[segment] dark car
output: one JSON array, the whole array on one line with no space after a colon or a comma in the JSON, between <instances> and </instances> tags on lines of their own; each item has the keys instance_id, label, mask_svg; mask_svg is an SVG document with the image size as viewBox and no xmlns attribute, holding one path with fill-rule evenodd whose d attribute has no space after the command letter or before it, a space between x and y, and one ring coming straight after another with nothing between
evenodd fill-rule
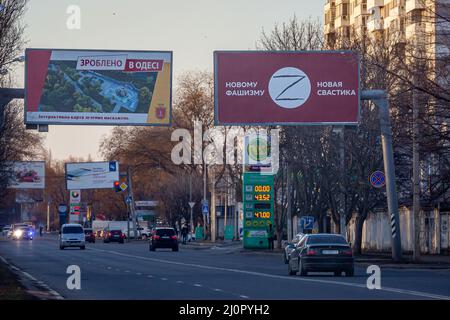
<instances>
[{"instance_id":1,"label":"dark car","mask_svg":"<svg viewBox=\"0 0 450 320\"><path fill-rule=\"evenodd\" d=\"M178 240L174 228L164 227L158 227L153 230L152 235L150 238L149 250L154 251L158 248L170 248L174 251L178 251Z\"/></svg>"},{"instance_id":2,"label":"dark car","mask_svg":"<svg viewBox=\"0 0 450 320\"><path fill-rule=\"evenodd\" d=\"M342 235L334 234L306 234L300 241L296 247L291 253L288 265L288 275L294 275L298 272L302 276L306 276L308 272L334 272L335 276L340 276L344 270L346 276L354 276L354 259L352 249L347 241Z\"/></svg>"},{"instance_id":3,"label":"dark car","mask_svg":"<svg viewBox=\"0 0 450 320\"><path fill-rule=\"evenodd\" d=\"M96 240L95 233L92 228L86 228L84 229L85 237L85 241L92 243L95 243L95 238Z\"/></svg>"},{"instance_id":4,"label":"dark car","mask_svg":"<svg viewBox=\"0 0 450 320\"><path fill-rule=\"evenodd\" d=\"M124 243L125 235L121 230L110 230L106 232L104 240L104 243L115 242Z\"/></svg>"},{"instance_id":5,"label":"dark car","mask_svg":"<svg viewBox=\"0 0 450 320\"><path fill-rule=\"evenodd\" d=\"M34 231L31 227L19 226L21 227L16 227L13 232L11 238L14 240L26 239L27 240L33 240L34 236Z\"/></svg>"}]
</instances>

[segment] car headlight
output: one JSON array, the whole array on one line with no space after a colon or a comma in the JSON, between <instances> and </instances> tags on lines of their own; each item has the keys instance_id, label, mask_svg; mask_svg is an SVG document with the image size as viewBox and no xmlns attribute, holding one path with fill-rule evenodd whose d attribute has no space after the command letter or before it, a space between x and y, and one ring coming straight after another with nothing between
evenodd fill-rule
<instances>
[{"instance_id":1,"label":"car headlight","mask_svg":"<svg viewBox=\"0 0 450 320\"><path fill-rule=\"evenodd\" d=\"M21 237L23 233L23 231L21 230L15 230L14 232L14 236L17 237Z\"/></svg>"}]
</instances>

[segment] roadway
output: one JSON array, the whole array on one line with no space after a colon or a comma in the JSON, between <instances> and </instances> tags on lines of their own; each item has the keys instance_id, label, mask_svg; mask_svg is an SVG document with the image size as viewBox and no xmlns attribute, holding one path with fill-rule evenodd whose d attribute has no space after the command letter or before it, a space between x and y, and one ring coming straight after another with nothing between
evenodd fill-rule
<instances>
[{"instance_id":1,"label":"roadway","mask_svg":"<svg viewBox=\"0 0 450 320\"><path fill-rule=\"evenodd\" d=\"M87 244L85 251L75 248L59 250L57 238L51 234L31 241L13 241L0 236L0 255L13 265L45 284L66 299L99 300L121 299L206 300L226 300L279 299L283 300L316 299L450 299L450 269L435 270L425 269L395 269L383 268L381 276L381 290L369 290L366 285L367 276L365 267L356 265L354 277L336 277L331 274L315 274L305 277L287 275L287 265L283 264L280 255L260 252L243 252L239 246L232 246L202 249L188 248L180 244L180 251L176 253L164 248L150 253L147 243L140 241L122 244L116 243L105 244L98 240L95 244ZM69 276L66 272L68 265L78 265L81 270L81 290L68 290L66 283Z\"/></svg>"}]
</instances>

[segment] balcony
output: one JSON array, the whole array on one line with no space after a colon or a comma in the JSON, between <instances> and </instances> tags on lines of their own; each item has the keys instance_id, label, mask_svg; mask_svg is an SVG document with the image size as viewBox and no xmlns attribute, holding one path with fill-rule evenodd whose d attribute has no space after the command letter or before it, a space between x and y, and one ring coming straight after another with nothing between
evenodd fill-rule
<instances>
[{"instance_id":1,"label":"balcony","mask_svg":"<svg viewBox=\"0 0 450 320\"><path fill-rule=\"evenodd\" d=\"M367 29L369 32L380 31L378 30L383 30L384 24L383 19L372 19L367 22Z\"/></svg>"},{"instance_id":2,"label":"balcony","mask_svg":"<svg viewBox=\"0 0 450 320\"><path fill-rule=\"evenodd\" d=\"M339 28L345 26L349 26L350 22L349 17L348 15L344 15L336 17L335 22L335 28Z\"/></svg>"},{"instance_id":3,"label":"balcony","mask_svg":"<svg viewBox=\"0 0 450 320\"><path fill-rule=\"evenodd\" d=\"M330 1L328 2L324 5L324 11L326 12L330 10L335 7L334 4L331 3L335 1Z\"/></svg>"},{"instance_id":4,"label":"balcony","mask_svg":"<svg viewBox=\"0 0 450 320\"><path fill-rule=\"evenodd\" d=\"M324 33L326 34L333 33L335 29L334 28L334 24L326 24L324 27Z\"/></svg>"},{"instance_id":5,"label":"balcony","mask_svg":"<svg viewBox=\"0 0 450 320\"><path fill-rule=\"evenodd\" d=\"M425 29L425 23L412 23L414 24L407 25L405 29L405 35L407 39L409 39L415 36L416 36L420 37L424 35Z\"/></svg>"},{"instance_id":6,"label":"balcony","mask_svg":"<svg viewBox=\"0 0 450 320\"><path fill-rule=\"evenodd\" d=\"M426 0L406 0L406 2L405 9L407 13L417 9L425 9L424 3L422 3Z\"/></svg>"},{"instance_id":7,"label":"balcony","mask_svg":"<svg viewBox=\"0 0 450 320\"><path fill-rule=\"evenodd\" d=\"M405 8L402 6L398 6L393 8L392 8L389 13L389 16L398 17L402 15L404 11Z\"/></svg>"},{"instance_id":8,"label":"balcony","mask_svg":"<svg viewBox=\"0 0 450 320\"><path fill-rule=\"evenodd\" d=\"M380 7L384 6L384 0L367 0L367 10L369 13L371 9L375 7Z\"/></svg>"}]
</instances>

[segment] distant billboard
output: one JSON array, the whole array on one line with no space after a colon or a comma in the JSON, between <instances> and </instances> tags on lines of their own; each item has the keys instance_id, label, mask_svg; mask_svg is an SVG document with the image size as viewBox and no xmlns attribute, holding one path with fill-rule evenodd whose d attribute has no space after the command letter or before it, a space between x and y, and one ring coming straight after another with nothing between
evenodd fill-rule
<instances>
[{"instance_id":1,"label":"distant billboard","mask_svg":"<svg viewBox=\"0 0 450 320\"><path fill-rule=\"evenodd\" d=\"M45 189L45 161L22 161L20 162L14 162L12 165L12 176L8 187L18 189Z\"/></svg>"},{"instance_id":2,"label":"distant billboard","mask_svg":"<svg viewBox=\"0 0 450 320\"><path fill-rule=\"evenodd\" d=\"M249 125L330 124L357 124L359 119L359 58L357 53L352 51L295 51L289 52L255 51L216 51L214 55L215 101L215 125Z\"/></svg>"},{"instance_id":3,"label":"distant billboard","mask_svg":"<svg viewBox=\"0 0 450 320\"><path fill-rule=\"evenodd\" d=\"M25 71L25 123L32 124L117 125L171 125L171 118L172 52L168 51L155 52L151 51L111 51L89 50L33 49L27 49L25 54L26 60Z\"/></svg>"},{"instance_id":4,"label":"distant billboard","mask_svg":"<svg viewBox=\"0 0 450 320\"><path fill-rule=\"evenodd\" d=\"M112 188L114 187L114 181L119 181L119 163L115 161L111 161L109 162L95 162L73 163L66 163L66 188L69 190Z\"/></svg>"}]
</instances>

